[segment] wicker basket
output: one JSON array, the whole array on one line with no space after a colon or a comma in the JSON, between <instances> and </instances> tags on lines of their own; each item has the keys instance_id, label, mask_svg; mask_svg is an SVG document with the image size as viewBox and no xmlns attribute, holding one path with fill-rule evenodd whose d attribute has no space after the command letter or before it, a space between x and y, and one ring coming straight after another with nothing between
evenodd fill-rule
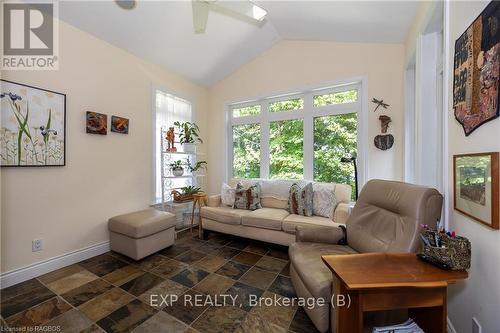
<instances>
[{"instance_id":1,"label":"wicker basket","mask_svg":"<svg viewBox=\"0 0 500 333\"><path fill-rule=\"evenodd\" d=\"M431 245L424 244L423 253L424 254L438 261L446 264L453 270L462 270L470 268L471 254L471 246L470 242L467 238L456 236L458 237L450 237L445 234L439 234L443 246L439 247L435 246L435 237L436 233L432 231L423 231L422 235L428 240Z\"/></svg>"}]
</instances>

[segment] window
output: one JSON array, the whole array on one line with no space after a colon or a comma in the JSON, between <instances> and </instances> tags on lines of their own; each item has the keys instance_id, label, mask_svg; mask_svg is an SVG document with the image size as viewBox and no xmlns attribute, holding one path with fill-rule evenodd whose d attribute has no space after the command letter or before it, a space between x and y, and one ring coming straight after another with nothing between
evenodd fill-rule
<instances>
[{"instance_id":1,"label":"window","mask_svg":"<svg viewBox=\"0 0 500 333\"><path fill-rule=\"evenodd\" d=\"M278 112L302 109L304 105L304 100L301 98L294 98L296 99L284 100L277 101L269 103L269 111L272 112Z\"/></svg>"},{"instance_id":2,"label":"window","mask_svg":"<svg viewBox=\"0 0 500 333\"><path fill-rule=\"evenodd\" d=\"M340 104L347 103L356 102L357 98L357 90L349 90L347 91L330 93L319 95L314 95L313 100L314 107L320 107L335 104Z\"/></svg>"},{"instance_id":3,"label":"window","mask_svg":"<svg viewBox=\"0 0 500 333\"><path fill-rule=\"evenodd\" d=\"M312 179L316 181L343 183L354 185L354 172L352 163L341 163L341 158L354 154L358 155L358 165L363 156L359 138L361 104L359 98L361 83L312 90L307 92L283 95L250 102L232 104L229 108L230 115L229 119L231 148L229 152L230 173L228 177L283 179Z\"/></svg>"},{"instance_id":4,"label":"window","mask_svg":"<svg viewBox=\"0 0 500 333\"><path fill-rule=\"evenodd\" d=\"M256 115L260 114L260 105L250 105L252 106L248 106L236 108L232 109L233 117L242 117Z\"/></svg>"},{"instance_id":5,"label":"window","mask_svg":"<svg viewBox=\"0 0 500 333\"><path fill-rule=\"evenodd\" d=\"M160 134L162 127L165 128L172 126L175 121L179 121L183 122L188 121L192 121L192 107L191 102L154 88L155 100L155 108L154 112L155 120L155 133L154 140L155 153L154 157L155 161L155 202L161 202L161 159ZM168 181L172 182L171 187L180 187L189 185L190 179L169 179Z\"/></svg>"},{"instance_id":6,"label":"window","mask_svg":"<svg viewBox=\"0 0 500 333\"><path fill-rule=\"evenodd\" d=\"M322 182L332 182L346 184L350 184L354 190L354 168L352 163L342 163L341 158L347 156L357 151L357 113L348 113L345 114L317 117L314 120L314 180Z\"/></svg>"},{"instance_id":7,"label":"window","mask_svg":"<svg viewBox=\"0 0 500 333\"><path fill-rule=\"evenodd\" d=\"M270 136L269 140L270 160L270 179L303 179L303 120L299 119L292 120L275 121L270 123Z\"/></svg>"},{"instance_id":8,"label":"window","mask_svg":"<svg viewBox=\"0 0 500 333\"><path fill-rule=\"evenodd\" d=\"M233 156L234 160L233 167L233 173L234 177L245 178L260 178L260 124L248 124L246 125L237 125L232 127L233 145Z\"/></svg>"}]
</instances>

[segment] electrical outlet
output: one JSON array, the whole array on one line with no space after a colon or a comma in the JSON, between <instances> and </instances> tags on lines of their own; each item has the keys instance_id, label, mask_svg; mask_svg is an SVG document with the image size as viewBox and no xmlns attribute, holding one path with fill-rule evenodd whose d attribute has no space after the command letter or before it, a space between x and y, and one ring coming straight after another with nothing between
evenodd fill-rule
<instances>
[{"instance_id":1,"label":"electrical outlet","mask_svg":"<svg viewBox=\"0 0 500 333\"><path fill-rule=\"evenodd\" d=\"M478 321L474 316L472 319L472 333L482 333L482 328Z\"/></svg>"},{"instance_id":2,"label":"electrical outlet","mask_svg":"<svg viewBox=\"0 0 500 333\"><path fill-rule=\"evenodd\" d=\"M34 252L41 251L43 248L43 240L41 239L34 239L32 242L32 252Z\"/></svg>"}]
</instances>

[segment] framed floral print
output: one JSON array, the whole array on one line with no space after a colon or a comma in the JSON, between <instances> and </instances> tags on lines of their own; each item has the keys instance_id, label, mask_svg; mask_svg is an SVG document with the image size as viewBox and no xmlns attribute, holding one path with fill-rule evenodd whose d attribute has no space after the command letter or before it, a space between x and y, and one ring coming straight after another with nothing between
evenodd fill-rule
<instances>
[{"instance_id":1,"label":"framed floral print","mask_svg":"<svg viewBox=\"0 0 500 333\"><path fill-rule=\"evenodd\" d=\"M66 134L65 122L66 116L66 96L65 94L1 79L0 85L1 120L0 133L1 144L0 149L0 167L28 167L65 166Z\"/></svg>"}]
</instances>

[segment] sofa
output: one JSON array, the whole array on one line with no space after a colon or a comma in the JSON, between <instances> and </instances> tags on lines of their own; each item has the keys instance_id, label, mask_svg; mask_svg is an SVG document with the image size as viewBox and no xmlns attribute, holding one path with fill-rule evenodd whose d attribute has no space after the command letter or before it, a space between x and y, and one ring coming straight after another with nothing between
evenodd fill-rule
<instances>
[{"instance_id":1,"label":"sofa","mask_svg":"<svg viewBox=\"0 0 500 333\"><path fill-rule=\"evenodd\" d=\"M313 183L313 189L317 184L329 187L334 191L337 204L332 219L314 215L310 217L292 214L288 213L288 193L290 186L294 183L302 183L306 181L281 180L246 179L232 178L227 184L234 188L240 182L245 188L259 182L261 189L261 202L262 208L253 211L234 208L222 205L220 194L208 197L208 206L201 208L202 227L204 232L214 231L287 246L295 242L296 226L335 228L347 221L350 209L351 185L324 183Z\"/></svg>"},{"instance_id":2,"label":"sofa","mask_svg":"<svg viewBox=\"0 0 500 333\"><path fill-rule=\"evenodd\" d=\"M290 275L298 297L311 298L322 298L327 300L326 304L309 309L304 309L316 327L320 332L335 331L335 309L330 306L329 301L335 290L336 284L331 272L322 261L321 255L340 255L373 252L416 252L420 244L420 224L426 224L431 227L435 226L441 215L443 197L434 189L400 182L379 180L371 180L365 184L359 196L358 200L346 222L347 240L347 245L338 245L339 240L344 240L344 232L339 228L304 228L298 225L296 235L296 242L289 247L290 265Z\"/></svg>"}]
</instances>

